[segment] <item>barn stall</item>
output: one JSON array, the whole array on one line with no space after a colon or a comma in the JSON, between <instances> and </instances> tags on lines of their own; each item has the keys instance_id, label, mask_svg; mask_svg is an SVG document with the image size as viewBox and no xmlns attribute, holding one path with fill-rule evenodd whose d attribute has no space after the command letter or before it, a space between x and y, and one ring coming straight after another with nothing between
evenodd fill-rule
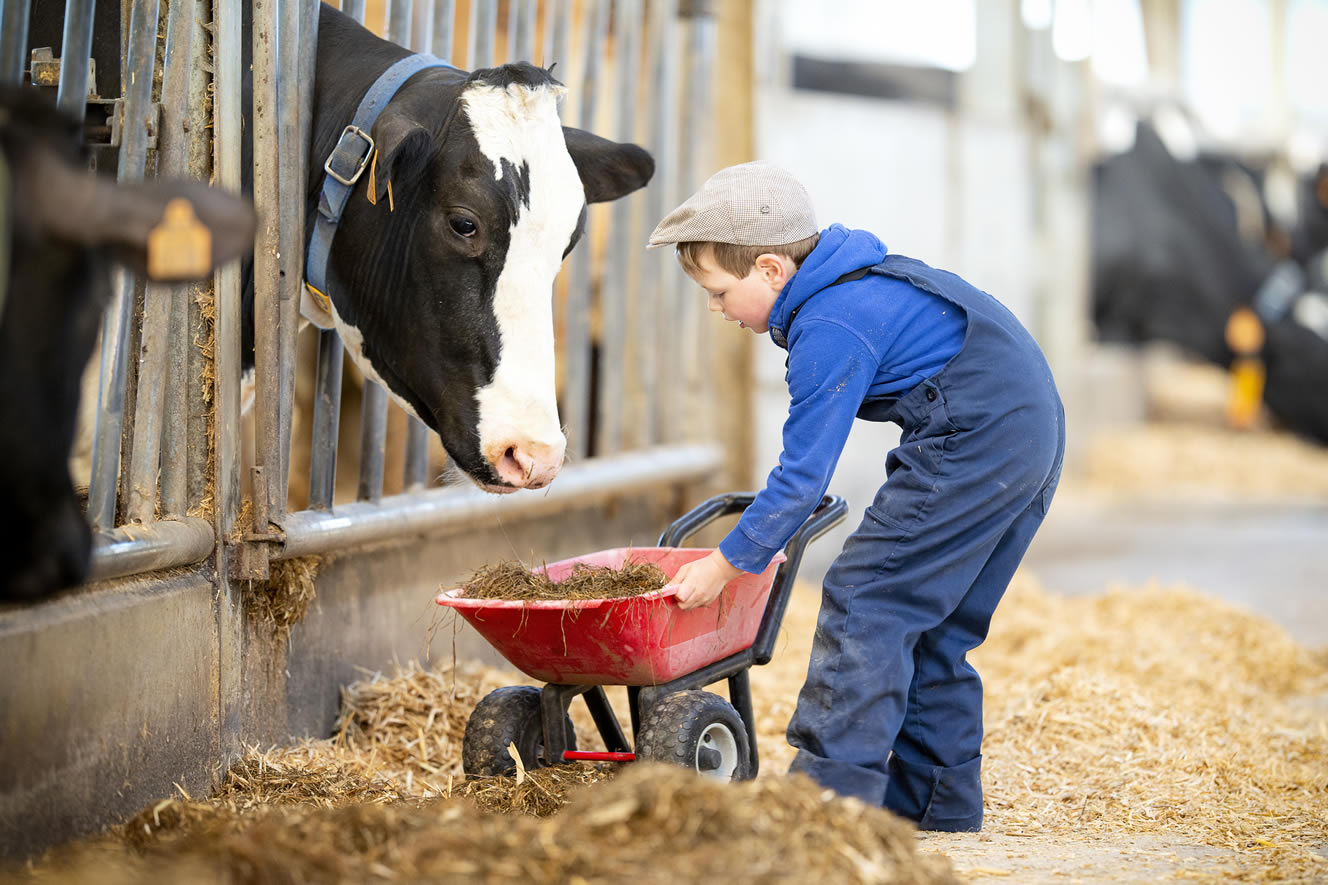
<instances>
[{"instance_id":1,"label":"barn stall","mask_svg":"<svg viewBox=\"0 0 1328 885\"><path fill-rule=\"evenodd\" d=\"M306 172L318 4L300 0L253 3L253 108L241 107L242 0L96 3L5 0L2 76L54 90L63 109L83 117L96 166L121 177L190 176L240 190L242 127L253 126L255 202L263 221L255 247L256 374L254 407L242 410L240 266L225 266L206 285L150 285L118 270L102 332L87 510L95 531L94 583L33 606L0 608L0 654L14 664L0 691L5 764L0 767L0 856L17 859L130 814L178 786L203 795L245 745L328 733L338 713L338 690L367 665L480 653L484 644L463 632L437 630L433 593L481 563L514 557L551 560L618 544L650 543L672 516L708 489L747 484L739 450L725 452L709 440L741 438L749 421L741 343L706 335L698 300L670 257L641 250L650 223L717 166L749 155L749 145L718 142L705 122L717 101L742 106L740 73L720 99L710 94L717 64L740 68L750 26L741 13L699 2L430 0L346 3L343 10L396 42L468 69L519 59L557 63L556 74L569 88L563 122L648 147L658 162L658 175L648 190L591 211L587 240L566 261L555 291L559 410L568 435L568 463L550 490L499 497L438 480L444 461L436 440L350 367L335 332L297 331L306 232L301 207Z\"/></svg>"}]
</instances>

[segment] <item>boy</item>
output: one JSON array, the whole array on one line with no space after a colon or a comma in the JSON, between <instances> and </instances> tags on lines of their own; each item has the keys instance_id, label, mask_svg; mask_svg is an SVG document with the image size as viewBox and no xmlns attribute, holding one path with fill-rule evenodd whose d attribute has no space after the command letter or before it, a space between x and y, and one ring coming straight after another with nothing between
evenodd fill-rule
<instances>
[{"instance_id":1,"label":"boy","mask_svg":"<svg viewBox=\"0 0 1328 885\"><path fill-rule=\"evenodd\" d=\"M780 460L753 503L714 553L681 569L674 580L681 608L707 605L740 572L760 572L814 509L825 491L855 417L899 424L902 441L886 458L886 481L826 575L810 665L787 736L798 753L791 767L837 791L889 809L931 830L977 831L983 816L980 764L982 686L965 655L985 639L991 616L1045 514L1058 482L1064 447L1064 413L1048 366L1037 344L1006 308L957 276L889 252L873 234L836 225L818 232L808 192L787 171L759 161L723 169L657 226L649 247L673 245L686 272L709 293L709 309L786 347L791 401Z\"/></svg>"}]
</instances>

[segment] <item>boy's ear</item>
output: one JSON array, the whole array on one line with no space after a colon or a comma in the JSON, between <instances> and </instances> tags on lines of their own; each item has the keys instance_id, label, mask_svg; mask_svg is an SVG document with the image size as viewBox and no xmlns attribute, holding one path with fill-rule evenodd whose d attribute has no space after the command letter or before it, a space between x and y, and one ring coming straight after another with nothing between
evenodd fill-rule
<instances>
[{"instance_id":1,"label":"boy's ear","mask_svg":"<svg viewBox=\"0 0 1328 885\"><path fill-rule=\"evenodd\" d=\"M563 127L566 145L581 178L588 203L613 201L646 185L653 175L655 166L652 156L642 148L632 143L618 143L572 127Z\"/></svg>"}]
</instances>

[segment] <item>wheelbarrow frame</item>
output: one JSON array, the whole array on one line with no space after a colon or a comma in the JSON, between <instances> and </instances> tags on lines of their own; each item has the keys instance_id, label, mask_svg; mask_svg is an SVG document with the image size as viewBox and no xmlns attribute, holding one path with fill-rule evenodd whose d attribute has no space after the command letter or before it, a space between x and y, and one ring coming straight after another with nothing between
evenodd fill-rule
<instances>
[{"instance_id":1,"label":"wheelbarrow frame","mask_svg":"<svg viewBox=\"0 0 1328 885\"><path fill-rule=\"evenodd\" d=\"M778 567L755 640L750 647L671 681L649 686L627 686L632 735L639 736L642 719L658 700L675 692L704 688L723 680L728 680L729 700L741 718L747 735L750 774L753 778L760 768L749 675L750 667L770 662L805 548L844 519L848 503L840 496L825 495L815 510L784 547L785 561ZM540 706L546 759L553 760L630 761L636 757L601 684L548 684L541 687ZM658 547L681 547L686 539L717 520L746 510L757 497L753 492L723 494L712 497L673 522L659 537ZM569 751L572 741L567 711L574 697L583 695L607 751Z\"/></svg>"}]
</instances>

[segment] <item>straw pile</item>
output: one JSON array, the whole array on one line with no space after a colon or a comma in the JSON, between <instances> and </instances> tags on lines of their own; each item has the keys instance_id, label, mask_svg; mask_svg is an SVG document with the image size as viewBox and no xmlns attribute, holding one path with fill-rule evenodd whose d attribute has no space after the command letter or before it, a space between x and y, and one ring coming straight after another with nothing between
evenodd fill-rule
<instances>
[{"instance_id":1,"label":"straw pile","mask_svg":"<svg viewBox=\"0 0 1328 885\"><path fill-rule=\"evenodd\" d=\"M670 883L714 878L742 881L811 881L937 885L956 882L945 858L917 855L912 827L875 808L824 794L809 781L786 779L737 785L722 784L670 766L640 764L592 790L581 791L563 813L548 819L494 815L457 800L362 802L338 805L258 805L237 815L222 804L187 803L188 813L146 811L138 819L157 835L139 843L134 853L102 843L38 881L102 881L116 869L129 868L155 881L306 882L501 882Z\"/></svg>"},{"instance_id":2,"label":"straw pile","mask_svg":"<svg viewBox=\"0 0 1328 885\"><path fill-rule=\"evenodd\" d=\"M509 561L479 568L462 587L467 597L476 598L518 600L606 599L639 596L663 588L669 579L655 563L629 560L620 568L597 566L581 563L575 565L568 576L555 582L542 572L533 572L520 562Z\"/></svg>"}]
</instances>

